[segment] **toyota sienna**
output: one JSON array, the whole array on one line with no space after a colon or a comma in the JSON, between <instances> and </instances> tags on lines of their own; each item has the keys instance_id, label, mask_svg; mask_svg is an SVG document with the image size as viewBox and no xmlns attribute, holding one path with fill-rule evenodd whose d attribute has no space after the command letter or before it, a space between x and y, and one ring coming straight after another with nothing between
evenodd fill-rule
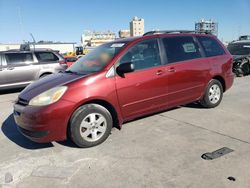
<instances>
[{"instance_id":1,"label":"toyota sienna","mask_svg":"<svg viewBox=\"0 0 250 188\"><path fill-rule=\"evenodd\" d=\"M205 108L213 108L220 104L224 92L232 86L234 78L232 71L232 56L219 40L214 35L200 34L182 31L178 32L164 31L149 32L140 37L123 39L104 44L96 48L81 58L64 72L51 75L32 83L21 92L14 106L14 117L20 131L27 137L36 142L46 142L66 140L69 136L78 147L92 147L105 141L110 134L112 127L121 128L122 124L127 121L177 106L193 102L200 102Z\"/></svg>"}]
</instances>

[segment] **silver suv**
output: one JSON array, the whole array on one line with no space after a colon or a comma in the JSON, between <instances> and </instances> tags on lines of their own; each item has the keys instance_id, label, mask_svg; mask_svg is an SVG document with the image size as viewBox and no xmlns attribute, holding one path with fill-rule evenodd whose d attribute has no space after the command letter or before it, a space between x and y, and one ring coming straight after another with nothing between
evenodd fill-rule
<instances>
[{"instance_id":1,"label":"silver suv","mask_svg":"<svg viewBox=\"0 0 250 188\"><path fill-rule=\"evenodd\" d=\"M19 87L23 87L40 78L48 75L54 73L65 70L64 62L65 62L64 58L55 51L47 49L37 49L33 50L24 51L18 50L12 50L0 52L0 89L6 89Z\"/></svg>"}]
</instances>

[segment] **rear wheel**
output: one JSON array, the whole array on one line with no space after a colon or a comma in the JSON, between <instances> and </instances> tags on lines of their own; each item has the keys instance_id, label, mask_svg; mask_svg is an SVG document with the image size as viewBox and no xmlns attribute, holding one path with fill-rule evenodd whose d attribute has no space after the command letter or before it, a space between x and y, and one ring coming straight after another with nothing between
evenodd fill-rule
<instances>
[{"instance_id":1,"label":"rear wheel","mask_svg":"<svg viewBox=\"0 0 250 188\"><path fill-rule=\"evenodd\" d=\"M107 109L100 105L96 104L86 104L77 109L74 113L71 119L70 124L70 136L72 140L77 146L82 147L90 147L95 146L102 143L103 142L107 139L111 131L113 124L112 117L110 113Z\"/></svg>"},{"instance_id":2,"label":"rear wheel","mask_svg":"<svg viewBox=\"0 0 250 188\"><path fill-rule=\"evenodd\" d=\"M207 88L203 97L201 101L200 102L203 107L209 108L213 108L219 105L222 99L223 95L223 88L221 82L217 80L213 79L214 80L211 80L207 87Z\"/></svg>"}]
</instances>

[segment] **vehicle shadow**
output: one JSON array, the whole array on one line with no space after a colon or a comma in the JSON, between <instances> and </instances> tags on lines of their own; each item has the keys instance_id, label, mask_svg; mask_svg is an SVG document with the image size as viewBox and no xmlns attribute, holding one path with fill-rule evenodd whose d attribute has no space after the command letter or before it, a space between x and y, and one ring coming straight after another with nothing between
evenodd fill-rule
<instances>
[{"instance_id":1,"label":"vehicle shadow","mask_svg":"<svg viewBox=\"0 0 250 188\"><path fill-rule=\"evenodd\" d=\"M161 114L162 113L168 112L180 109L181 108L191 108L202 109L206 109L206 108L202 106L199 102L195 102L187 104L174 107L170 108L171 109L166 109L150 114L140 117L134 119L126 122L123 124L125 124L135 121L149 117Z\"/></svg>"},{"instance_id":2,"label":"vehicle shadow","mask_svg":"<svg viewBox=\"0 0 250 188\"><path fill-rule=\"evenodd\" d=\"M32 149L30 150L41 149L50 147L54 147L52 143L37 143L32 141L25 137L18 131L17 126L14 120L13 114L11 114L4 122L1 128L5 136L10 140L21 147L25 148L26 149ZM180 108L205 108L198 103L192 103L188 104L176 107L151 114L143 116L143 117L136 118L127 122L123 123L126 124L130 122L135 121L152 116L165 112L166 112L179 109ZM69 139L68 139L65 141L56 142L59 144L67 147L78 148L80 148L75 144Z\"/></svg>"},{"instance_id":3,"label":"vehicle shadow","mask_svg":"<svg viewBox=\"0 0 250 188\"><path fill-rule=\"evenodd\" d=\"M0 90L0 95L9 94L13 93L17 93L21 92L24 88L24 87L20 88L10 89Z\"/></svg>"},{"instance_id":4,"label":"vehicle shadow","mask_svg":"<svg viewBox=\"0 0 250 188\"><path fill-rule=\"evenodd\" d=\"M14 120L13 114L11 114L3 123L1 129L5 136L10 140L21 147L32 150L39 149L47 148L49 147L53 147L53 144L51 143L36 143L32 141L25 137L18 131L17 126Z\"/></svg>"},{"instance_id":5,"label":"vehicle shadow","mask_svg":"<svg viewBox=\"0 0 250 188\"><path fill-rule=\"evenodd\" d=\"M69 139L68 139L64 141L57 141L58 144L68 147L75 148L80 148L74 143L73 142L73 141Z\"/></svg>"},{"instance_id":6,"label":"vehicle shadow","mask_svg":"<svg viewBox=\"0 0 250 188\"><path fill-rule=\"evenodd\" d=\"M194 103L190 103L185 105L181 105L180 107L189 108L204 109L206 109L206 108L202 106L199 102L192 102Z\"/></svg>"}]
</instances>

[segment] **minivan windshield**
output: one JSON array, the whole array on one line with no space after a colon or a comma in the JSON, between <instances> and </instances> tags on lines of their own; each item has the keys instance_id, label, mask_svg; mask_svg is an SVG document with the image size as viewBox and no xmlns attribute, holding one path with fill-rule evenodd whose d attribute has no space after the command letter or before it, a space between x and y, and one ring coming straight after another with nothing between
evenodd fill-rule
<instances>
[{"instance_id":1,"label":"minivan windshield","mask_svg":"<svg viewBox=\"0 0 250 188\"><path fill-rule=\"evenodd\" d=\"M123 42L115 42L113 43L107 43L95 48L86 55L85 55L79 59L70 67L66 70L66 73L87 74L101 71L115 56L125 45L127 43Z\"/></svg>"},{"instance_id":2,"label":"minivan windshield","mask_svg":"<svg viewBox=\"0 0 250 188\"><path fill-rule=\"evenodd\" d=\"M229 44L228 47L229 52L233 55L249 55L250 53L250 43L236 43L232 44Z\"/></svg>"}]
</instances>

